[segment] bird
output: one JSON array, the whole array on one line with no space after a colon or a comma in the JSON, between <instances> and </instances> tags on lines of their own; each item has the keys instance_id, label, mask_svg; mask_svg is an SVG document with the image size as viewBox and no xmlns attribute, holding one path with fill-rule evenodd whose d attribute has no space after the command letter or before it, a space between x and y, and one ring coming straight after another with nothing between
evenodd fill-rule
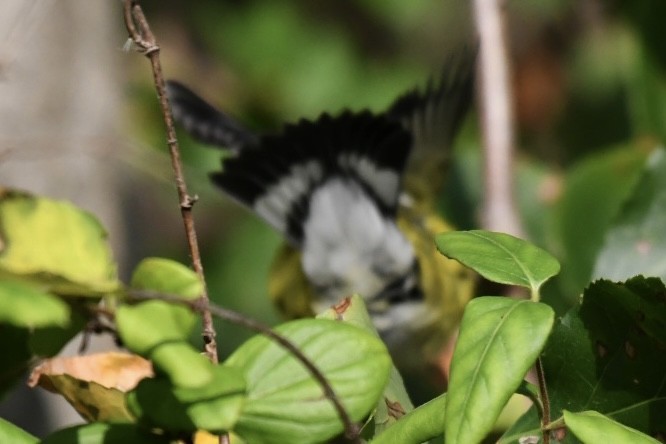
<instances>
[{"instance_id":1,"label":"bird","mask_svg":"<svg viewBox=\"0 0 666 444\"><path fill-rule=\"evenodd\" d=\"M451 158L454 139L472 103L475 51L465 48L448 57L437 79L430 79L423 90L415 88L400 96L383 112L345 110L335 115L325 112L315 119L302 119L285 125L277 132L256 134L226 112L219 110L182 83L174 80L167 81L167 92L174 118L196 141L225 149L221 169L210 173L211 181L231 198L249 209L283 236L284 242L277 252L270 271L268 293L280 312L289 319L311 316L337 304L348 295L362 295L375 328L386 344L397 367L406 370L436 364L437 354L458 326L464 306L472 296L476 279L473 273L458 262L443 257L435 250L434 235L454 229L437 213L437 203Z\"/></svg>"}]
</instances>

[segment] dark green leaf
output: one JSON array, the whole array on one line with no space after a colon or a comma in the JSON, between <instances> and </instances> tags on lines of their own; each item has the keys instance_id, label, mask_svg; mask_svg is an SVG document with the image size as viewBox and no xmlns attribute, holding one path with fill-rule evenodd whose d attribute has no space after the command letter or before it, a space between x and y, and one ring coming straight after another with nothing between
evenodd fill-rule
<instances>
[{"instance_id":1,"label":"dark green leaf","mask_svg":"<svg viewBox=\"0 0 666 444\"><path fill-rule=\"evenodd\" d=\"M556 259L545 251L521 239L502 233L497 233L480 230L450 232L437 235L436 242L439 251L446 256L456 260L473 269L486 278L492 281L505 284L523 286L535 292L545 281L559 272L560 266Z\"/></svg>"},{"instance_id":2,"label":"dark green leaf","mask_svg":"<svg viewBox=\"0 0 666 444\"><path fill-rule=\"evenodd\" d=\"M214 371L214 377L211 382L200 388L188 388L174 387L168 379L163 378L145 379L141 381L135 390L128 395L128 404L135 415L145 424L174 432L193 432L198 429L205 430L214 433L218 433L230 430L234 425L238 418L245 399L245 381L237 370L224 366L217 366Z\"/></svg>"},{"instance_id":3,"label":"dark green leaf","mask_svg":"<svg viewBox=\"0 0 666 444\"><path fill-rule=\"evenodd\" d=\"M633 147L624 148L596 155L575 165L566 176L563 195L558 209L559 215L558 223L564 249L562 274L559 276L563 294L570 295L572 304L590 280L596 258L603 244L604 233L637 182L646 159L646 155L643 151Z\"/></svg>"},{"instance_id":4,"label":"dark green leaf","mask_svg":"<svg viewBox=\"0 0 666 444\"><path fill-rule=\"evenodd\" d=\"M542 435L539 415L536 408L533 406L514 423L502 436L498 441L497 444L514 444L524 442L538 442ZM525 438L530 438L532 441L526 441ZM557 441L551 440L552 443Z\"/></svg>"},{"instance_id":5,"label":"dark green leaf","mask_svg":"<svg viewBox=\"0 0 666 444\"><path fill-rule=\"evenodd\" d=\"M624 280L635 275L653 276L666 279L666 207L666 153L662 148L653 152L646 165L640 179L631 196L619 213L619 217L614 221L606 235L604 245L597 259L593 274L594 278L605 278L613 280Z\"/></svg>"},{"instance_id":6,"label":"dark green leaf","mask_svg":"<svg viewBox=\"0 0 666 444\"><path fill-rule=\"evenodd\" d=\"M506 403L521 383L527 371L534 363L545 344L554 322L554 312L549 306L528 301L497 297L483 297L472 300L466 308L461 324L460 334L452 360L446 411L445 441L450 444L480 442L491 429Z\"/></svg>"},{"instance_id":7,"label":"dark green leaf","mask_svg":"<svg viewBox=\"0 0 666 444\"><path fill-rule=\"evenodd\" d=\"M584 292L582 305L573 309L564 316L553 332L542 357L551 403L552 419L561 416L564 409L572 411L595 410L621 423L653 436L657 434L666 435L666 386L665 382L666 368L666 289L660 280L637 277L624 283L600 281L594 283ZM567 435L563 442L575 442Z\"/></svg>"},{"instance_id":8,"label":"dark green leaf","mask_svg":"<svg viewBox=\"0 0 666 444\"><path fill-rule=\"evenodd\" d=\"M27 328L21 328L6 324L0 324L0 349L2 352L2 359L0 359L0 396L15 384L27 369L31 359L32 355L28 344L30 333Z\"/></svg>"},{"instance_id":9,"label":"dark green leaf","mask_svg":"<svg viewBox=\"0 0 666 444\"><path fill-rule=\"evenodd\" d=\"M420 444L438 436L442 434L444 430L444 424L446 401L446 395L442 395L420 406L394 423L372 440L372 444L391 444L395 443L406 444Z\"/></svg>"},{"instance_id":10,"label":"dark green leaf","mask_svg":"<svg viewBox=\"0 0 666 444\"><path fill-rule=\"evenodd\" d=\"M331 402L323 396L322 388L300 362L278 344L262 336L257 336L242 345L227 361L227 365L238 368L244 373L248 386L248 398L238 423L234 431L247 441L259 443L283 443L288 442L311 443L324 441L342 432L343 426ZM391 362L385 346L376 336L359 328L343 323L321 319L304 319L280 325L276 330L287 337L307 355L326 377L354 421L358 421L365 417L375 406L387 383L391 366Z\"/></svg>"},{"instance_id":11,"label":"dark green leaf","mask_svg":"<svg viewBox=\"0 0 666 444\"><path fill-rule=\"evenodd\" d=\"M117 278L116 269L107 240L107 234L96 219L92 215L77 208L70 203L34 197L29 195L0 189L0 270L11 274L33 279L56 293L84 296L110 292L118 289L120 284Z\"/></svg>"},{"instance_id":12,"label":"dark green leaf","mask_svg":"<svg viewBox=\"0 0 666 444\"><path fill-rule=\"evenodd\" d=\"M133 424L110 424L97 422L83 425L75 426L60 430L48 436L39 443L42 444L109 444L113 443L128 444L167 444L171 442L170 438L150 433Z\"/></svg>"},{"instance_id":13,"label":"dark green leaf","mask_svg":"<svg viewBox=\"0 0 666 444\"><path fill-rule=\"evenodd\" d=\"M66 327L60 327L54 326L34 329L31 334L29 340L30 349L34 355L41 357L50 357L58 354L67 343L79 333L83 330L87 321L82 314L70 307L69 325Z\"/></svg>"},{"instance_id":14,"label":"dark green leaf","mask_svg":"<svg viewBox=\"0 0 666 444\"><path fill-rule=\"evenodd\" d=\"M638 431L621 424L595 411L588 411L576 413L566 411L563 411L565 423L570 431L585 444L607 443L620 444L661 444L657 440Z\"/></svg>"},{"instance_id":15,"label":"dark green leaf","mask_svg":"<svg viewBox=\"0 0 666 444\"><path fill-rule=\"evenodd\" d=\"M32 328L36 327L59 326L63 327L68 325L70 311L68 305L57 297L42 290L33 284L12 280L0 280L0 323L9 323L19 327L25 327Z\"/></svg>"},{"instance_id":16,"label":"dark green leaf","mask_svg":"<svg viewBox=\"0 0 666 444\"><path fill-rule=\"evenodd\" d=\"M35 444L40 440L17 426L9 422L4 419L0 418L0 442L4 443L19 444Z\"/></svg>"}]
</instances>

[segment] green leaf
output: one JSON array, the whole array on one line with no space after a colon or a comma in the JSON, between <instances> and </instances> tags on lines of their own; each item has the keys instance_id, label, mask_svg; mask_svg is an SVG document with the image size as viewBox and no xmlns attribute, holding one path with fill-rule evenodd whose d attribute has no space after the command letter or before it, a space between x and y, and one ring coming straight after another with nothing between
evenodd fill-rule
<instances>
[{"instance_id":1,"label":"green leaf","mask_svg":"<svg viewBox=\"0 0 666 444\"><path fill-rule=\"evenodd\" d=\"M35 444L39 442L39 439L30 434L17 426L9 422L2 418L0 418L0 442L4 443L21 444Z\"/></svg>"},{"instance_id":2,"label":"green leaf","mask_svg":"<svg viewBox=\"0 0 666 444\"><path fill-rule=\"evenodd\" d=\"M51 291L59 294L83 296L97 295L117 290L120 286L105 231L94 217L69 203L34 197L29 195L0 189L0 271L18 276L30 278L46 286Z\"/></svg>"},{"instance_id":3,"label":"green leaf","mask_svg":"<svg viewBox=\"0 0 666 444\"><path fill-rule=\"evenodd\" d=\"M263 336L256 336L245 343L231 355L225 364L238 368L244 373L248 386L248 399L234 431L248 442L267 443L281 443L288 442L311 443L324 441L342 432L343 426L332 404L323 394L322 388L300 362L279 345ZM391 362L385 346L376 336L361 329L344 323L320 319L304 319L280 325L276 331L287 337L308 356L325 376L354 421L362 420L375 406L387 383Z\"/></svg>"},{"instance_id":4,"label":"green leaf","mask_svg":"<svg viewBox=\"0 0 666 444\"><path fill-rule=\"evenodd\" d=\"M11 280L0 280L0 323L9 323L19 327L25 327L32 328L36 327L59 326L63 327L68 325L70 311L68 305L55 296L44 291L32 284Z\"/></svg>"},{"instance_id":5,"label":"green leaf","mask_svg":"<svg viewBox=\"0 0 666 444\"><path fill-rule=\"evenodd\" d=\"M547 252L523 240L507 234L478 230L442 233L436 236L436 245L440 252L446 256L456 260L473 269L486 278L492 281L505 284L522 286L536 292L545 281L559 272L560 266L557 260Z\"/></svg>"},{"instance_id":6,"label":"green leaf","mask_svg":"<svg viewBox=\"0 0 666 444\"><path fill-rule=\"evenodd\" d=\"M442 434L444 430L444 425L446 402L446 395L441 395L420 406L391 425L374 439L372 440L372 444L391 444L395 443L406 444L420 444L438 436Z\"/></svg>"},{"instance_id":7,"label":"green leaf","mask_svg":"<svg viewBox=\"0 0 666 444\"><path fill-rule=\"evenodd\" d=\"M187 342L181 341L165 342L158 345L146 356L152 361L155 366L156 371L164 373L168 375L174 385L185 388L197 388L209 383L213 377L214 366L209 359Z\"/></svg>"},{"instance_id":8,"label":"green leaf","mask_svg":"<svg viewBox=\"0 0 666 444\"><path fill-rule=\"evenodd\" d=\"M0 324L0 350L2 350L2 359L0 359L0 396L15 384L27 369L32 356L28 343L30 333L27 328L21 328L6 324Z\"/></svg>"},{"instance_id":9,"label":"green leaf","mask_svg":"<svg viewBox=\"0 0 666 444\"><path fill-rule=\"evenodd\" d=\"M179 295L186 299L194 299L202 295L203 289L202 285L197 275L194 271L178 262L162 258L146 258L135 269L130 284L132 288L143 290L147 290L174 295Z\"/></svg>"},{"instance_id":10,"label":"green leaf","mask_svg":"<svg viewBox=\"0 0 666 444\"><path fill-rule=\"evenodd\" d=\"M532 406L507 430L497 442L497 444L512 444L524 442L539 442L542 435L540 419L536 408ZM558 441L550 440L554 443Z\"/></svg>"},{"instance_id":11,"label":"green leaf","mask_svg":"<svg viewBox=\"0 0 666 444\"><path fill-rule=\"evenodd\" d=\"M414 407L405 387L402 377L396 367L392 365L388 383L376 407L373 417L374 433L378 434L384 430L405 414L412 411ZM318 315L317 319L330 319L345 322L363 329L379 338L378 334L367 311L364 299L360 296L356 294L343 300L340 304L325 311Z\"/></svg>"},{"instance_id":12,"label":"green leaf","mask_svg":"<svg viewBox=\"0 0 666 444\"><path fill-rule=\"evenodd\" d=\"M666 279L666 210L666 153L662 148L653 152L645 166L643 173L631 196L619 213L618 217L612 224L606 235L605 241L594 268L593 277L598 278L605 278L613 280L624 280L638 274Z\"/></svg>"},{"instance_id":13,"label":"green leaf","mask_svg":"<svg viewBox=\"0 0 666 444\"><path fill-rule=\"evenodd\" d=\"M562 272L559 277L564 295L569 295L573 303L591 279L595 261L604 241L604 234L637 182L646 159L646 154L637 147L629 146L595 155L577 164L566 174L563 196L558 207L558 231L563 243Z\"/></svg>"},{"instance_id":14,"label":"green leaf","mask_svg":"<svg viewBox=\"0 0 666 444\"><path fill-rule=\"evenodd\" d=\"M164 378L144 379L126 398L132 412L145 424L173 432L193 432L198 429L219 433L230 430L238 420L245 398L246 384L241 374L235 369L225 366L216 366L214 372L214 377L211 382L200 388L185 388L173 386L169 380Z\"/></svg>"},{"instance_id":15,"label":"green leaf","mask_svg":"<svg viewBox=\"0 0 666 444\"><path fill-rule=\"evenodd\" d=\"M108 444L112 443L133 444L167 444L171 442L171 438L150 433L133 424L110 424L97 422L93 423L75 426L60 430L48 436L39 443L42 444Z\"/></svg>"},{"instance_id":16,"label":"green leaf","mask_svg":"<svg viewBox=\"0 0 666 444\"><path fill-rule=\"evenodd\" d=\"M127 347L139 354L147 354L158 345L165 342L183 341L187 339L196 322L196 316L189 308L158 300L152 300L133 305L124 304L120 306L116 313L116 321L121 339Z\"/></svg>"},{"instance_id":17,"label":"green leaf","mask_svg":"<svg viewBox=\"0 0 666 444\"><path fill-rule=\"evenodd\" d=\"M581 306L573 308L561 320L554 330L542 356L546 380L549 391L552 419L561 416L564 409L572 411L595 410L623 424L650 435L664 432L663 426L666 422L666 395L664 381L666 373L666 314L664 307L666 288L659 279L638 277L621 284L602 280L592 284L585 290ZM562 442L576 442L567 437Z\"/></svg>"},{"instance_id":18,"label":"green leaf","mask_svg":"<svg viewBox=\"0 0 666 444\"><path fill-rule=\"evenodd\" d=\"M157 370L168 374L175 385L186 387L198 387L209 382L213 376L211 363L187 342L190 333L196 322L196 316L186 307L181 306L161 301L153 300L134 305L121 305L116 312L116 323L120 337L125 345L131 350L153 361Z\"/></svg>"},{"instance_id":19,"label":"green leaf","mask_svg":"<svg viewBox=\"0 0 666 444\"><path fill-rule=\"evenodd\" d=\"M564 410L563 412L566 425L584 444L594 444L604 442L618 444L659 444L661 442L636 430L623 425L595 411L587 411L574 413Z\"/></svg>"},{"instance_id":20,"label":"green leaf","mask_svg":"<svg viewBox=\"0 0 666 444\"><path fill-rule=\"evenodd\" d=\"M473 300L467 305L461 324L460 334L452 360L446 411L446 425L445 430L446 442L450 444L480 442L491 429L506 403L521 383L527 371L534 363L545 344L554 322L554 311L544 304L498 297L482 297Z\"/></svg>"},{"instance_id":21,"label":"green leaf","mask_svg":"<svg viewBox=\"0 0 666 444\"><path fill-rule=\"evenodd\" d=\"M69 325L65 327L53 326L33 329L28 342L31 350L34 355L41 357L50 357L58 354L69 341L82 331L86 324L87 320L81 313L70 307Z\"/></svg>"}]
</instances>

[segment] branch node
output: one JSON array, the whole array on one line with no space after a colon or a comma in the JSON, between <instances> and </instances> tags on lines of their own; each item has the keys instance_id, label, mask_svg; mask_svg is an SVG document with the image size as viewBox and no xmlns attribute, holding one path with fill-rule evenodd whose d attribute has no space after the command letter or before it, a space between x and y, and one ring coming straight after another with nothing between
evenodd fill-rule
<instances>
[{"instance_id":1,"label":"branch node","mask_svg":"<svg viewBox=\"0 0 666 444\"><path fill-rule=\"evenodd\" d=\"M150 57L151 53L152 54L160 51L160 47L155 44L153 44L142 48L141 51L145 56Z\"/></svg>"},{"instance_id":2,"label":"branch node","mask_svg":"<svg viewBox=\"0 0 666 444\"><path fill-rule=\"evenodd\" d=\"M188 195L185 195L183 200L182 200L180 205L182 210L191 210L196 202L197 202L199 198L197 194L192 196Z\"/></svg>"}]
</instances>

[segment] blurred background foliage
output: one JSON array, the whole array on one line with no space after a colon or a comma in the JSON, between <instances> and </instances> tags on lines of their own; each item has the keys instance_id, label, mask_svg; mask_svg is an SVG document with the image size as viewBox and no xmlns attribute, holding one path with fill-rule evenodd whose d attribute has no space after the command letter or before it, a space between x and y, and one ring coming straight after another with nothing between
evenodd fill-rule
<instances>
[{"instance_id":1,"label":"blurred background foliage","mask_svg":"<svg viewBox=\"0 0 666 444\"><path fill-rule=\"evenodd\" d=\"M573 304L592 275L595 259L603 244L605 233L637 182L648 154L666 140L666 41L663 37L664 0L512 0L507 2L507 33L510 39L517 136L516 194L526 233L532 241L555 254L563 262L562 273L544 289L547 300L561 313ZM160 43L166 76L183 82L255 130L271 130L302 117L313 118L323 111L335 113L347 108L382 111L401 93L426 83L453 49L472 40L474 33L469 1L457 0L359 0L343 2L332 0L200 0L196 2L143 0L143 5ZM271 229L216 191L207 181L207 174L219 168L221 151L200 146L180 132L190 190L201 198L195 209L211 296L216 302L274 324L280 320L266 297L268 270L279 239ZM143 59L135 57L127 89L127 124L136 139L131 164L147 174L133 187L142 190L129 207L132 220L145 220L149 226L133 226L131 244L135 262L145 255L159 255L187 261L161 123L148 67ZM477 227L482 189L478 118L473 112L459 137L446 191L441 197L442 212L461 229ZM227 324L219 327L219 343L225 355L248 335Z\"/></svg>"}]
</instances>

